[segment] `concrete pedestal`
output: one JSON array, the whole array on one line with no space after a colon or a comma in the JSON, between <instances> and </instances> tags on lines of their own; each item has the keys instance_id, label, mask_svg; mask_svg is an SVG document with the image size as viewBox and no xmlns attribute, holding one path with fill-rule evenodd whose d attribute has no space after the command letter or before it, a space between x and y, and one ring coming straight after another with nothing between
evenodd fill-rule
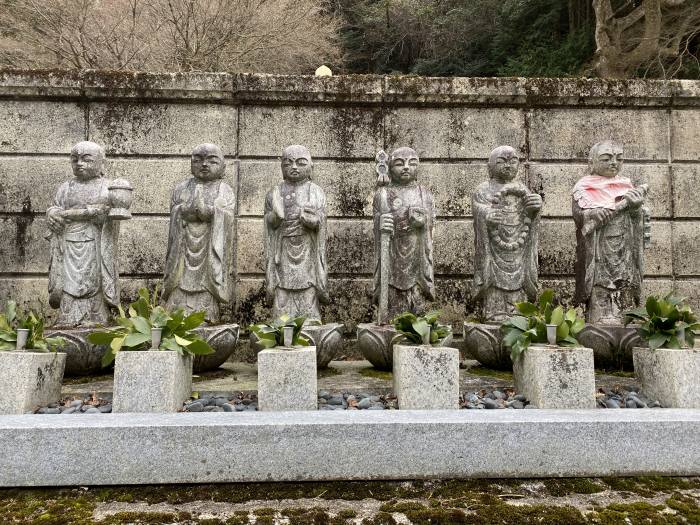
<instances>
[{"instance_id":1,"label":"concrete pedestal","mask_svg":"<svg viewBox=\"0 0 700 525\"><path fill-rule=\"evenodd\" d=\"M634 368L641 385L643 394L649 399L658 401L664 408L700 408L700 349L661 349L651 350L647 348L634 348L633 352Z\"/></svg>"},{"instance_id":2,"label":"concrete pedestal","mask_svg":"<svg viewBox=\"0 0 700 525\"><path fill-rule=\"evenodd\" d=\"M192 356L181 356L175 351L129 351L123 350L117 354L115 362L113 401L113 412L157 413L176 412L182 409L183 403L190 397L192 390L192 376L193 360Z\"/></svg>"},{"instance_id":3,"label":"concrete pedestal","mask_svg":"<svg viewBox=\"0 0 700 525\"><path fill-rule=\"evenodd\" d=\"M5 351L0 353L0 414L22 414L38 407L59 401L61 393L61 385L66 362L66 354L50 352Z\"/></svg>"},{"instance_id":4,"label":"concrete pedestal","mask_svg":"<svg viewBox=\"0 0 700 525\"><path fill-rule=\"evenodd\" d=\"M277 347L263 350L258 353L258 410L263 411L283 411L318 410L316 363L316 347L309 346L291 348Z\"/></svg>"},{"instance_id":5,"label":"concrete pedestal","mask_svg":"<svg viewBox=\"0 0 700 525\"><path fill-rule=\"evenodd\" d=\"M532 345L523 352L514 364L513 369L516 390L527 398L531 404L539 408L556 409L593 409L596 405L593 349L581 347L574 348L543 345Z\"/></svg>"},{"instance_id":6,"label":"concrete pedestal","mask_svg":"<svg viewBox=\"0 0 700 525\"><path fill-rule=\"evenodd\" d=\"M394 392L397 397L399 408L404 409L428 410L459 409L459 350L455 348L424 346L397 345L393 346L393 370Z\"/></svg>"}]
</instances>

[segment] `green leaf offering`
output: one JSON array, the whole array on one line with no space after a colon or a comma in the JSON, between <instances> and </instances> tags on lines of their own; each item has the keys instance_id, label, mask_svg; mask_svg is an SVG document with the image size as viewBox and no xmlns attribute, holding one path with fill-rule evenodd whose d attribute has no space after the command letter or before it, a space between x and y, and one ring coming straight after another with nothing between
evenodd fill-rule
<instances>
[{"instance_id":1,"label":"green leaf offering","mask_svg":"<svg viewBox=\"0 0 700 525\"><path fill-rule=\"evenodd\" d=\"M661 299L653 295L648 297L644 307L637 308L626 311L624 317L624 325L634 323L638 325L638 332L641 338L648 342L650 349L654 350L660 348L676 349L694 347L696 335L700 332L700 325L696 316L684 298L676 297L670 293Z\"/></svg>"},{"instance_id":2,"label":"green leaf offering","mask_svg":"<svg viewBox=\"0 0 700 525\"><path fill-rule=\"evenodd\" d=\"M30 310L26 315L21 311L17 309L17 304L13 301L8 301L3 311L0 315L0 351L12 351L16 350L17 344L17 329L24 329L28 330L27 340L23 350L28 351L43 352L56 351L65 345L65 340L60 337L45 337L44 332L45 320Z\"/></svg>"},{"instance_id":3,"label":"green leaf offering","mask_svg":"<svg viewBox=\"0 0 700 525\"><path fill-rule=\"evenodd\" d=\"M182 355L205 355L215 352L194 330L204 322L205 312L195 312L187 316L182 308L170 312L158 304L158 291L151 296L147 288L140 288L139 298L128 306L126 311L119 305L119 315L114 319L118 326L92 332L87 339L94 344L108 346L102 360L102 367L107 366L114 361L118 352L123 350L140 351L152 349L152 328L162 328L160 345L156 350L175 351Z\"/></svg>"},{"instance_id":4,"label":"green leaf offering","mask_svg":"<svg viewBox=\"0 0 700 525\"><path fill-rule=\"evenodd\" d=\"M556 342L558 346L575 346L579 344L576 337L585 326L585 322L576 309L572 308L566 310L560 305L554 306L555 296L554 291L550 289L544 289L536 303L526 302L515 303L514 305L517 315L512 316L504 321L501 326L501 331L503 335L502 345L511 349L511 358L514 362L531 344L544 344L548 343L547 334L547 325L556 325Z\"/></svg>"},{"instance_id":5,"label":"green leaf offering","mask_svg":"<svg viewBox=\"0 0 700 525\"><path fill-rule=\"evenodd\" d=\"M431 311L422 316L417 316L410 312L401 313L391 321L398 333L394 338L394 342L405 340L412 344L421 345L426 344L433 345L437 345L452 333L451 327L438 323L440 311Z\"/></svg>"},{"instance_id":6,"label":"green leaf offering","mask_svg":"<svg viewBox=\"0 0 700 525\"><path fill-rule=\"evenodd\" d=\"M292 329L291 347L306 346L310 344L309 340L300 333L306 320L304 316L293 318L287 314L283 314L278 318L270 322L251 325L248 327L249 331L258 337L258 344L264 348L285 347L284 335L285 333L285 328Z\"/></svg>"}]
</instances>

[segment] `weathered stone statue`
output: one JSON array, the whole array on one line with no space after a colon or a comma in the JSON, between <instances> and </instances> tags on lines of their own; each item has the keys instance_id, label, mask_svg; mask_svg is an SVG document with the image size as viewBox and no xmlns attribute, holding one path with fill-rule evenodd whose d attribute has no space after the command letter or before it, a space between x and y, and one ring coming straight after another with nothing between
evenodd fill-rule
<instances>
[{"instance_id":1,"label":"weathered stone statue","mask_svg":"<svg viewBox=\"0 0 700 525\"><path fill-rule=\"evenodd\" d=\"M74 178L62 184L56 194L54 204L46 211L50 230L51 254L49 272L49 302L52 307L61 309L55 325L59 327L84 327L107 323L110 318L110 306L117 306L119 299L117 248L119 229L119 220L129 218L128 208L131 204L129 183L123 180L111 181L104 176L103 167L105 156L103 148L92 142L80 142L73 147L70 155Z\"/></svg>"},{"instance_id":2,"label":"weathered stone statue","mask_svg":"<svg viewBox=\"0 0 700 525\"><path fill-rule=\"evenodd\" d=\"M404 147L395 150L389 158L389 168L390 181L388 185L379 187L375 193L373 203L375 254L374 296L381 309L382 265L385 264L387 304L386 318L382 322L390 321L395 315L405 311L420 313L424 312L426 300L433 301L435 293L433 270L433 248L432 239L435 211L431 192L416 182L419 157L414 149ZM382 236L389 239L382 251Z\"/></svg>"},{"instance_id":3,"label":"weathered stone statue","mask_svg":"<svg viewBox=\"0 0 700 525\"><path fill-rule=\"evenodd\" d=\"M608 324L621 324L624 310L639 304L643 277L643 250L645 242L645 216L649 212L642 209L648 188L644 185L635 188L629 179L620 175L623 163L623 147L608 140L594 145L590 150L589 159L591 173L578 181L573 190L572 211L576 225L577 247L576 274L576 299L587 306L586 318L589 323Z\"/></svg>"},{"instance_id":4,"label":"weathered stone statue","mask_svg":"<svg viewBox=\"0 0 700 525\"><path fill-rule=\"evenodd\" d=\"M576 301L585 304L587 325L577 338L585 346L593 349L597 368L632 368L632 348L643 345L635 327L622 325L623 311L640 303L643 275L643 250L648 242L649 212L644 203L649 188L645 185L634 187L630 180L620 175L623 162L623 147L608 140L594 145L589 154L590 174L578 181L573 190L572 210L576 228L577 247L576 268Z\"/></svg>"},{"instance_id":5,"label":"weathered stone statue","mask_svg":"<svg viewBox=\"0 0 700 525\"><path fill-rule=\"evenodd\" d=\"M163 298L170 309L182 307L188 312L205 310L208 323L218 323L220 319L220 304L227 304L232 300L234 279L233 268L233 254L235 247L235 218L236 196L231 187L223 179L226 166L224 156L220 148L213 144L201 144L193 150L191 158L191 176L178 184L172 194L168 245L164 281Z\"/></svg>"},{"instance_id":6,"label":"weathered stone statue","mask_svg":"<svg viewBox=\"0 0 700 525\"><path fill-rule=\"evenodd\" d=\"M489 179L478 187L472 198L472 212L474 217L475 245L474 294L482 303L482 314L487 322L500 322L513 313L513 303L536 298L538 285L538 228L542 199L538 194L532 192L522 183L514 180L518 172L519 160L515 150L508 146L500 146L491 152L488 163Z\"/></svg>"},{"instance_id":7,"label":"weathered stone statue","mask_svg":"<svg viewBox=\"0 0 700 525\"><path fill-rule=\"evenodd\" d=\"M266 194L264 228L267 289L268 299L273 303L273 315L289 314L293 317L303 315L310 319L320 320L319 302L328 302L327 286L325 194L321 188L310 180L313 168L311 156L307 148L298 144L284 149L281 165L284 180Z\"/></svg>"},{"instance_id":8,"label":"weathered stone statue","mask_svg":"<svg viewBox=\"0 0 700 525\"><path fill-rule=\"evenodd\" d=\"M398 333L391 322L396 315L406 310L420 315L426 310L426 302L435 300L432 239L435 211L431 191L417 183L417 173L419 158L415 150L407 147L397 148L388 158L384 150L377 153L378 188L374 194L373 205L375 254L374 299L377 304L377 323L359 323L357 330L358 346L364 357L380 370L392 370L395 338ZM448 344L448 339L441 344Z\"/></svg>"}]
</instances>

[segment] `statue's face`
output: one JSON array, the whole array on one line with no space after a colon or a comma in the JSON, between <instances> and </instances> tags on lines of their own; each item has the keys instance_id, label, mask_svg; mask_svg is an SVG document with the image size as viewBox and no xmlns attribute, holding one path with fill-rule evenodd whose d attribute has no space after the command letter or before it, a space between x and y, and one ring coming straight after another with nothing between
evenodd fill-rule
<instances>
[{"instance_id":1,"label":"statue's face","mask_svg":"<svg viewBox=\"0 0 700 525\"><path fill-rule=\"evenodd\" d=\"M622 147L613 143L607 142L598 146L597 150L591 159L591 170L593 174L605 177L615 177L621 172L623 164L623 151Z\"/></svg>"},{"instance_id":2,"label":"statue's face","mask_svg":"<svg viewBox=\"0 0 700 525\"><path fill-rule=\"evenodd\" d=\"M297 147L293 146L286 149L283 155L281 166L284 180L292 183L301 182L310 179L312 174L312 159L307 149L303 147Z\"/></svg>"},{"instance_id":3,"label":"statue's face","mask_svg":"<svg viewBox=\"0 0 700 525\"><path fill-rule=\"evenodd\" d=\"M419 159L415 151L408 148L402 148L393 152L390 161L389 170L392 182L399 184L404 185L416 180L417 176L417 171L419 163Z\"/></svg>"},{"instance_id":4,"label":"statue's face","mask_svg":"<svg viewBox=\"0 0 700 525\"><path fill-rule=\"evenodd\" d=\"M74 147L71 153L71 163L74 176L79 180L86 181L100 176L102 172L103 160L103 155L99 145L88 143L80 143Z\"/></svg>"},{"instance_id":5,"label":"statue's face","mask_svg":"<svg viewBox=\"0 0 700 525\"><path fill-rule=\"evenodd\" d=\"M519 160L517 155L514 150L507 150L499 154L498 153L493 161L490 161L491 176L501 183L506 183L512 181L517 175L519 167Z\"/></svg>"},{"instance_id":6,"label":"statue's face","mask_svg":"<svg viewBox=\"0 0 700 525\"><path fill-rule=\"evenodd\" d=\"M212 144L204 144L195 148L191 157L191 172L198 180L206 181L219 179L224 176L225 168L225 162L223 154L219 148Z\"/></svg>"}]
</instances>

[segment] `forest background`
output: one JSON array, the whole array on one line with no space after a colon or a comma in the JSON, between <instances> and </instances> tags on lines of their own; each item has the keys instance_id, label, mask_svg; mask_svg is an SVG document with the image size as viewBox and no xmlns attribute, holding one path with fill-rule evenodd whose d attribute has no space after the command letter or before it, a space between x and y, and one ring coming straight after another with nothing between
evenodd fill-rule
<instances>
[{"instance_id":1,"label":"forest background","mask_svg":"<svg viewBox=\"0 0 700 525\"><path fill-rule=\"evenodd\" d=\"M323 63L337 73L413 74L431 76L524 76L529 77L700 78L700 0L0 0L0 68L104 69L126 71L215 71L311 74Z\"/></svg>"}]
</instances>

